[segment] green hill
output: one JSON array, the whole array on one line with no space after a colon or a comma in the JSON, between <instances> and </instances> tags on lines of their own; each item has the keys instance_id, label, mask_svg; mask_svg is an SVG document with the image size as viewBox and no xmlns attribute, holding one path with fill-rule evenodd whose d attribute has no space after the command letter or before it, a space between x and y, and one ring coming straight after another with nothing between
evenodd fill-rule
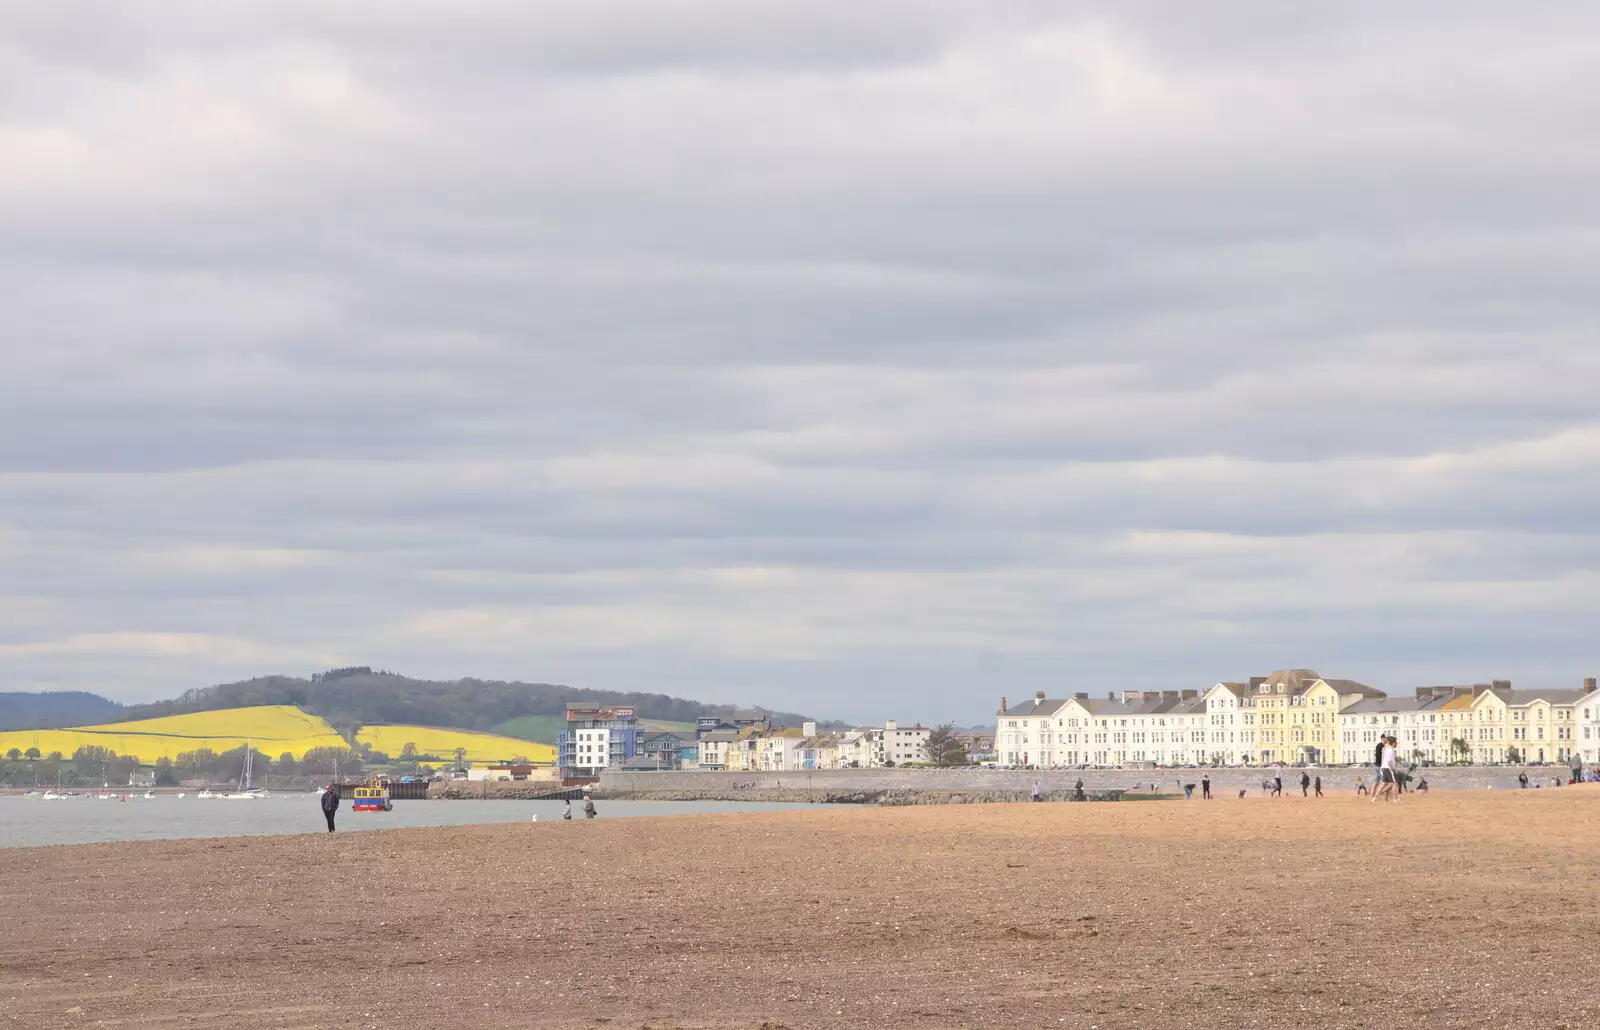
<instances>
[{"instance_id":1,"label":"green hill","mask_svg":"<svg viewBox=\"0 0 1600 1030\"><path fill-rule=\"evenodd\" d=\"M362 726L391 724L462 728L484 733L513 722L517 729L498 729L502 734L540 742L554 742L564 720L566 702L581 700L636 708L641 724L690 730L699 716L731 717L738 705L711 704L659 694L581 689L564 685L467 679L447 681L420 680L363 666L330 670L304 678L277 675L187 691L175 699L127 708L102 721L123 721L253 706L290 705L323 717L343 733L353 733ZM776 723L795 727L812 718L798 713L769 712Z\"/></svg>"}]
</instances>

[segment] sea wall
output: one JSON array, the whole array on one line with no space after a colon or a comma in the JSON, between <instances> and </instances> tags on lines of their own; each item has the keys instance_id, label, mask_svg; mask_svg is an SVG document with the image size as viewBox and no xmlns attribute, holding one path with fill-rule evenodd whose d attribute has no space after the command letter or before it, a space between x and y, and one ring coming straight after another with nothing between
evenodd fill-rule
<instances>
[{"instance_id":1,"label":"sea wall","mask_svg":"<svg viewBox=\"0 0 1600 1030\"><path fill-rule=\"evenodd\" d=\"M1271 772L1262 768L1061 770L1034 771L964 767L927 769L872 769L769 773L699 771L603 772L595 796L663 799L800 800L840 798L854 794L942 793L991 796L991 800L1025 799L1036 782L1047 797L1069 797L1075 782L1081 778L1087 791L1180 792L1183 784L1195 783L1197 795L1202 777L1209 776L1214 794L1260 793ZM1548 788L1555 777L1564 781L1569 773L1565 767L1441 766L1418 768L1414 775L1426 778L1432 789L1517 789L1517 773L1525 771L1532 782ZM1285 790L1298 790L1302 771L1322 779L1324 792L1354 792L1359 776L1370 786L1374 772L1369 768L1286 768Z\"/></svg>"}]
</instances>

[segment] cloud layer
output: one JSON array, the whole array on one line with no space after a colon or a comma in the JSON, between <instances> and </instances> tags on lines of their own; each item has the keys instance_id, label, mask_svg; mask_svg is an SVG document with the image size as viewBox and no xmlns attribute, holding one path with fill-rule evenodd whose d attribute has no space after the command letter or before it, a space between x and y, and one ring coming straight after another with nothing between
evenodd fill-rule
<instances>
[{"instance_id":1,"label":"cloud layer","mask_svg":"<svg viewBox=\"0 0 1600 1030\"><path fill-rule=\"evenodd\" d=\"M1004 692L1187 687L1297 664L1387 687L1495 676L1569 686L1598 666L1591 625L1600 597L1597 278L1600 267L1600 10L1574 1L1526 11L1485 3L1194 10L1130 3L1076 20L1056 4L651 2L438 5L402 0L371 11L319 3L122 5L90 22L53 6L0 12L0 269L0 689L85 688L136 701L231 677L360 662L426 675L541 679L752 702L862 720L980 718Z\"/></svg>"}]
</instances>

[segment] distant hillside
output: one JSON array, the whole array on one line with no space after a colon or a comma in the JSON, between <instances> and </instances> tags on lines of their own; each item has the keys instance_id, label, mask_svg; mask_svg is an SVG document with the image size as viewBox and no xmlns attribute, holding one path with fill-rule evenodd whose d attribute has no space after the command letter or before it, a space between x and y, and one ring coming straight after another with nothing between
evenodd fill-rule
<instances>
[{"instance_id":1,"label":"distant hillside","mask_svg":"<svg viewBox=\"0 0 1600 1030\"><path fill-rule=\"evenodd\" d=\"M117 720L122 717L125 706L98 695L80 691L25 693L23 692L0 693L0 730L51 729Z\"/></svg>"},{"instance_id":2,"label":"distant hillside","mask_svg":"<svg viewBox=\"0 0 1600 1030\"><path fill-rule=\"evenodd\" d=\"M562 685L477 680L427 681L357 666L320 673L308 678L271 676L187 691L177 699L119 709L114 718L129 720L260 705L294 705L321 716L345 733L364 725L388 723L461 728L487 733L510 720L531 716L563 718L567 701L584 700L635 707L642 721L692 722L702 715L730 716L738 706L714 705L657 694L581 689ZM797 713L769 712L775 722L797 727L811 718Z\"/></svg>"}]
</instances>

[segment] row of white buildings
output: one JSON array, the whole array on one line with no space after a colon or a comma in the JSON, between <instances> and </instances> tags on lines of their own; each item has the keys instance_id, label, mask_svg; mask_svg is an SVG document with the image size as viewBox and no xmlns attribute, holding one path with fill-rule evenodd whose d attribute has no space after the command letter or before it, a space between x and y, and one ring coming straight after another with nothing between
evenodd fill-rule
<instances>
[{"instance_id":1,"label":"row of white buildings","mask_svg":"<svg viewBox=\"0 0 1600 1030\"><path fill-rule=\"evenodd\" d=\"M1084 692L1053 700L1041 690L1029 702L1011 708L1003 697L996 718L995 750L999 763L1012 766L1057 767L1085 765L1249 765L1274 763L1357 764L1369 762L1380 733L1394 733L1406 761L1567 762L1575 752L1589 763L1600 759L1600 694L1592 677L1576 689L1514 689L1508 681L1462 686L1422 687L1397 698L1353 680L1325 679L1313 670L1294 668L1244 682L1221 682L1205 690L1112 692L1098 697Z\"/></svg>"},{"instance_id":2,"label":"row of white buildings","mask_svg":"<svg viewBox=\"0 0 1600 1030\"><path fill-rule=\"evenodd\" d=\"M698 768L703 770L748 771L790 771L897 766L928 761L926 747L932 729L919 725L902 727L890 719L885 726L819 734L816 723L810 721L799 728L769 729L764 725L717 729L701 734L699 741Z\"/></svg>"}]
</instances>

